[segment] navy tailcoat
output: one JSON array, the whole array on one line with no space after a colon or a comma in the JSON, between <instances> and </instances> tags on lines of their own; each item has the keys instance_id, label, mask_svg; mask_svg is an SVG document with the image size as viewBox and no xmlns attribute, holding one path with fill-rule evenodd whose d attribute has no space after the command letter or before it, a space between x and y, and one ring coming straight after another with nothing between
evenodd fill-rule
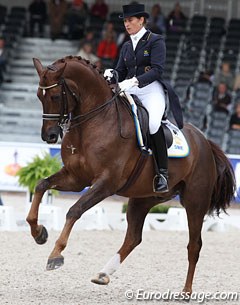
<instances>
[{"instance_id":1,"label":"navy tailcoat","mask_svg":"<svg viewBox=\"0 0 240 305\"><path fill-rule=\"evenodd\" d=\"M164 88L168 93L170 108L176 121L179 128L183 128L183 119L182 112L180 104L178 97L169 83L163 80L163 75L166 56L166 51L165 42L163 36L153 33L149 29L139 41L134 52L131 40L124 43L121 49L116 69L119 75L119 80L120 82L126 79L129 79L135 76L138 79L140 88L145 86L151 83L156 80L160 82Z\"/></svg>"}]
</instances>

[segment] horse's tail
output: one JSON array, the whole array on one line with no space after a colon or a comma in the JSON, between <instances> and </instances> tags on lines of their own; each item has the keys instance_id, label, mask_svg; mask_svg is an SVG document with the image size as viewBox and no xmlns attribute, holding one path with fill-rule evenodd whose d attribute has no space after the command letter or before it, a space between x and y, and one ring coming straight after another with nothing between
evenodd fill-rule
<instances>
[{"instance_id":1,"label":"horse's tail","mask_svg":"<svg viewBox=\"0 0 240 305\"><path fill-rule=\"evenodd\" d=\"M233 197L236 189L235 177L234 172L232 166L230 162L221 149L215 144L212 141L208 140L212 150L216 165L217 174L217 178L215 184L211 200L210 208L209 209L208 214L213 214L215 211L218 216L222 209L226 214L226 209L228 208Z\"/></svg>"}]
</instances>

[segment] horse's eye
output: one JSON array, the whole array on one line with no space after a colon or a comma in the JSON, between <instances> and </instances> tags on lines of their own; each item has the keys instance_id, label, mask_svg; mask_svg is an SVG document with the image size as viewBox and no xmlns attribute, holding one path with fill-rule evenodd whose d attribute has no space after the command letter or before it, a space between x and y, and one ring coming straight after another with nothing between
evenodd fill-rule
<instances>
[{"instance_id":1,"label":"horse's eye","mask_svg":"<svg viewBox=\"0 0 240 305\"><path fill-rule=\"evenodd\" d=\"M51 100L56 102L60 100L60 95L52 95L51 98Z\"/></svg>"}]
</instances>

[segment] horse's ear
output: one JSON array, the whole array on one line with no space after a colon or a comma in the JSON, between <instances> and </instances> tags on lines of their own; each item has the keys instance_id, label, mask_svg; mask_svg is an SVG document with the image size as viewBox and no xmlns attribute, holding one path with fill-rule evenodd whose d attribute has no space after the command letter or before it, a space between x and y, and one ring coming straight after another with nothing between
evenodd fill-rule
<instances>
[{"instance_id":1,"label":"horse's ear","mask_svg":"<svg viewBox=\"0 0 240 305\"><path fill-rule=\"evenodd\" d=\"M35 58L33 58L33 63L37 71L39 76L41 76L41 74L44 69L39 59Z\"/></svg>"},{"instance_id":2,"label":"horse's ear","mask_svg":"<svg viewBox=\"0 0 240 305\"><path fill-rule=\"evenodd\" d=\"M67 63L65 61L65 64L55 72L55 76L57 79L60 78L60 77L63 73L66 67Z\"/></svg>"}]
</instances>

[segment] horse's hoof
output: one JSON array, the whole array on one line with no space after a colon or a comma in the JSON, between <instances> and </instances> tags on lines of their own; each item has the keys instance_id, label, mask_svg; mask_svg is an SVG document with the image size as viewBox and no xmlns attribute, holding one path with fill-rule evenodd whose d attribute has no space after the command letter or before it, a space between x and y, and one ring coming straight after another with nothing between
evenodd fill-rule
<instances>
[{"instance_id":1,"label":"horse's hoof","mask_svg":"<svg viewBox=\"0 0 240 305\"><path fill-rule=\"evenodd\" d=\"M64 257L62 256L58 256L60 257L53 258L49 258L47 263L46 270L48 271L57 269L61 267L64 263Z\"/></svg>"},{"instance_id":2,"label":"horse's hoof","mask_svg":"<svg viewBox=\"0 0 240 305\"><path fill-rule=\"evenodd\" d=\"M37 244L42 244L46 243L46 242L48 238L48 234L47 229L43 226L41 224L41 227L40 232L38 236L34 238Z\"/></svg>"},{"instance_id":3,"label":"horse's hoof","mask_svg":"<svg viewBox=\"0 0 240 305\"><path fill-rule=\"evenodd\" d=\"M189 302L190 301L192 292L185 290L184 289L181 293L182 301L187 302Z\"/></svg>"},{"instance_id":4,"label":"horse's hoof","mask_svg":"<svg viewBox=\"0 0 240 305\"><path fill-rule=\"evenodd\" d=\"M110 281L110 280L109 276L105 273L98 273L96 277L92 279L91 278L91 282L96 284L103 285L107 285Z\"/></svg>"}]
</instances>

